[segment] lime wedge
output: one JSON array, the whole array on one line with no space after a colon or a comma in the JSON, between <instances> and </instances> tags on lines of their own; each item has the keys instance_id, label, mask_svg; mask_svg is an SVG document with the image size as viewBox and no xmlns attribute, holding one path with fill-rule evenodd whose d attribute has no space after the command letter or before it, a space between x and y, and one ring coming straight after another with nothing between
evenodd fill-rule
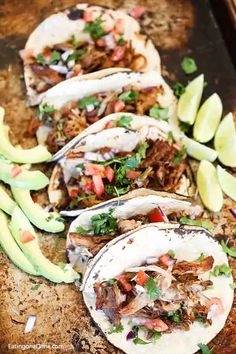
<instances>
[{"instance_id":1,"label":"lime wedge","mask_svg":"<svg viewBox=\"0 0 236 354\"><path fill-rule=\"evenodd\" d=\"M198 160L206 160L212 162L216 160L217 156L217 152L213 149L208 147L185 136L182 139L183 144L187 147L187 154L192 157Z\"/></svg>"},{"instance_id":2,"label":"lime wedge","mask_svg":"<svg viewBox=\"0 0 236 354\"><path fill-rule=\"evenodd\" d=\"M223 106L220 97L215 93L204 102L199 111L194 125L193 134L194 138L198 141L202 143L208 142L213 138L220 121L222 114Z\"/></svg>"},{"instance_id":3,"label":"lime wedge","mask_svg":"<svg viewBox=\"0 0 236 354\"><path fill-rule=\"evenodd\" d=\"M202 201L206 208L207 208L211 211L215 212L219 212L223 205L223 194L220 185L218 181L216 169L212 163L205 160L200 162L200 164L197 173L197 184L200 196Z\"/></svg>"},{"instance_id":4,"label":"lime wedge","mask_svg":"<svg viewBox=\"0 0 236 354\"><path fill-rule=\"evenodd\" d=\"M228 113L225 117L221 122L218 128L215 136L214 143L215 148L218 153L219 160L225 165L228 166L232 167L236 167L236 133L234 121L232 113Z\"/></svg>"},{"instance_id":5,"label":"lime wedge","mask_svg":"<svg viewBox=\"0 0 236 354\"><path fill-rule=\"evenodd\" d=\"M188 84L185 90L185 92L180 98L177 107L177 115L180 120L180 121L185 122L191 125L194 123L200 103L202 95L204 83L204 75L202 74L196 78Z\"/></svg>"},{"instance_id":6,"label":"lime wedge","mask_svg":"<svg viewBox=\"0 0 236 354\"><path fill-rule=\"evenodd\" d=\"M233 200L236 201L236 177L235 177L229 173L219 165L217 167L217 174L220 185L224 193Z\"/></svg>"}]
</instances>

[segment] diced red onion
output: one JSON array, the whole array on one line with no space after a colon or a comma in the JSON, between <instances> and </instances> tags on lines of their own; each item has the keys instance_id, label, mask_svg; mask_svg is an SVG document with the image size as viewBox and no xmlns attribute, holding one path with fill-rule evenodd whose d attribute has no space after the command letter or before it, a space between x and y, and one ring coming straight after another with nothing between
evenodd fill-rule
<instances>
[{"instance_id":1,"label":"diced red onion","mask_svg":"<svg viewBox=\"0 0 236 354\"><path fill-rule=\"evenodd\" d=\"M57 65L50 65L49 67L53 70L58 72L62 74L67 74L68 70L65 66Z\"/></svg>"},{"instance_id":2,"label":"diced red onion","mask_svg":"<svg viewBox=\"0 0 236 354\"><path fill-rule=\"evenodd\" d=\"M109 33L109 34L103 37L105 41L106 47L109 49L114 49L116 45L113 34L111 33Z\"/></svg>"},{"instance_id":3,"label":"diced red onion","mask_svg":"<svg viewBox=\"0 0 236 354\"><path fill-rule=\"evenodd\" d=\"M86 107L86 111L88 112L92 112L94 109L94 105L92 104L88 104Z\"/></svg>"},{"instance_id":4,"label":"diced red onion","mask_svg":"<svg viewBox=\"0 0 236 354\"><path fill-rule=\"evenodd\" d=\"M33 329L36 321L36 316L34 315L30 315L28 318L24 331L25 334L28 333L32 332Z\"/></svg>"},{"instance_id":5,"label":"diced red onion","mask_svg":"<svg viewBox=\"0 0 236 354\"><path fill-rule=\"evenodd\" d=\"M66 79L67 79L71 78L74 74L74 72L72 71L68 71L68 73L66 75Z\"/></svg>"},{"instance_id":6,"label":"diced red onion","mask_svg":"<svg viewBox=\"0 0 236 354\"><path fill-rule=\"evenodd\" d=\"M135 332L131 331L127 334L126 339L127 340L131 340L135 338L136 338L137 334Z\"/></svg>"},{"instance_id":7,"label":"diced red onion","mask_svg":"<svg viewBox=\"0 0 236 354\"><path fill-rule=\"evenodd\" d=\"M236 209L232 208L231 207L230 211L232 215L236 218Z\"/></svg>"},{"instance_id":8,"label":"diced red onion","mask_svg":"<svg viewBox=\"0 0 236 354\"><path fill-rule=\"evenodd\" d=\"M75 64L75 60L70 60L67 64L67 65L69 69L73 68Z\"/></svg>"},{"instance_id":9,"label":"diced red onion","mask_svg":"<svg viewBox=\"0 0 236 354\"><path fill-rule=\"evenodd\" d=\"M68 57L72 54L73 54L73 49L72 49L65 51L61 56L61 58L64 60L62 61L66 61Z\"/></svg>"}]
</instances>

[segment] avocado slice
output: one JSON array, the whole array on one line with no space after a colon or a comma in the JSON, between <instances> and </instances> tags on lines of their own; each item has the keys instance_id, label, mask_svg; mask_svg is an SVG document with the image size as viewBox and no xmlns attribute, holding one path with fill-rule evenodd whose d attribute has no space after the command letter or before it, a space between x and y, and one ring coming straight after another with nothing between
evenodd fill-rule
<instances>
[{"instance_id":1,"label":"avocado slice","mask_svg":"<svg viewBox=\"0 0 236 354\"><path fill-rule=\"evenodd\" d=\"M4 187L0 185L0 209L1 209L6 213L10 215L11 215L13 210L16 205L16 204L13 200L8 194L4 188Z\"/></svg>"},{"instance_id":2,"label":"avocado slice","mask_svg":"<svg viewBox=\"0 0 236 354\"><path fill-rule=\"evenodd\" d=\"M51 212L46 212L39 204L34 202L31 198L30 191L21 189L16 187L10 187L15 200L28 218L35 226L42 230L53 233L62 232L65 228L63 220L58 213ZM1 200L0 203L1 206Z\"/></svg>"},{"instance_id":3,"label":"avocado slice","mask_svg":"<svg viewBox=\"0 0 236 354\"><path fill-rule=\"evenodd\" d=\"M36 270L27 258L19 247L9 230L7 217L0 209L0 244L6 254L17 267L23 270L23 271L32 275L39 275Z\"/></svg>"},{"instance_id":4,"label":"avocado slice","mask_svg":"<svg viewBox=\"0 0 236 354\"><path fill-rule=\"evenodd\" d=\"M13 168L15 168L17 165L12 164L5 160L0 159L0 180L12 186L15 186L23 189L38 190L44 188L49 183L49 179L40 171L28 171L21 167L21 170L19 174L14 177L12 174Z\"/></svg>"},{"instance_id":5,"label":"avocado slice","mask_svg":"<svg viewBox=\"0 0 236 354\"><path fill-rule=\"evenodd\" d=\"M30 149L22 149L14 147L11 143L9 139L9 127L6 126L3 121L4 113L5 113L3 107L0 107L0 153L4 156L11 161L19 163L38 163L46 161L50 159L52 155L48 151L46 147L42 145L39 145Z\"/></svg>"},{"instance_id":6,"label":"avocado slice","mask_svg":"<svg viewBox=\"0 0 236 354\"><path fill-rule=\"evenodd\" d=\"M42 253L40 249L39 244L38 237L29 221L25 215L19 207L15 207L13 211L11 221L9 226L14 238L25 255L39 273L46 278L54 282L59 283L63 282L68 283L74 282L75 280L79 278L79 274L75 272L72 268L68 269L62 269L58 266L49 261ZM27 231L35 238L27 243L22 242L22 231Z\"/></svg>"}]
</instances>

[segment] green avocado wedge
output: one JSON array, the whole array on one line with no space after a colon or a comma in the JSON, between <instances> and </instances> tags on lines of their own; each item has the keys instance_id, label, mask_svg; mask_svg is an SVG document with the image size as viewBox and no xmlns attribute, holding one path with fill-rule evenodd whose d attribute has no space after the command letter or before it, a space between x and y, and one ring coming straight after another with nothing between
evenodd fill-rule
<instances>
[{"instance_id":1,"label":"green avocado wedge","mask_svg":"<svg viewBox=\"0 0 236 354\"><path fill-rule=\"evenodd\" d=\"M14 238L25 255L39 273L46 278L56 283L71 283L79 278L79 274L75 272L72 268L68 269L62 269L58 266L49 261L43 254L39 246L38 237L29 221L25 215L19 207L15 207L13 211L11 221L9 226ZM25 232L32 237L32 239L24 242L22 242L23 235Z\"/></svg>"},{"instance_id":2,"label":"green avocado wedge","mask_svg":"<svg viewBox=\"0 0 236 354\"><path fill-rule=\"evenodd\" d=\"M38 190L43 188L48 185L49 181L48 177L45 175L40 171L29 171L22 168L17 165L12 164L5 160L0 159L0 180L1 180L7 184L24 189L33 190ZM18 169L17 174L15 170L13 169Z\"/></svg>"},{"instance_id":3,"label":"green avocado wedge","mask_svg":"<svg viewBox=\"0 0 236 354\"><path fill-rule=\"evenodd\" d=\"M25 272L31 275L39 275L36 270L27 258L19 247L9 230L8 225L8 220L6 215L0 210L0 244L6 254L16 266Z\"/></svg>"},{"instance_id":4,"label":"green avocado wedge","mask_svg":"<svg viewBox=\"0 0 236 354\"><path fill-rule=\"evenodd\" d=\"M13 210L16 205L16 204L13 200L8 194L3 186L0 185L0 209L1 209L6 213L10 215L11 215Z\"/></svg>"},{"instance_id":5,"label":"green avocado wedge","mask_svg":"<svg viewBox=\"0 0 236 354\"><path fill-rule=\"evenodd\" d=\"M21 189L16 187L11 187L12 195L13 193L14 198L24 213L33 224L40 229L48 232L55 233L62 232L65 228L63 220L58 213L52 212L46 212L39 204L34 202L31 197L30 191Z\"/></svg>"},{"instance_id":6,"label":"green avocado wedge","mask_svg":"<svg viewBox=\"0 0 236 354\"><path fill-rule=\"evenodd\" d=\"M8 159L13 162L20 163L38 163L46 161L50 159L52 155L48 151L46 147L42 145L39 145L30 149L22 149L14 147L11 143L9 139L9 128L5 125L3 121L4 113L4 109L0 106L0 153Z\"/></svg>"}]
</instances>

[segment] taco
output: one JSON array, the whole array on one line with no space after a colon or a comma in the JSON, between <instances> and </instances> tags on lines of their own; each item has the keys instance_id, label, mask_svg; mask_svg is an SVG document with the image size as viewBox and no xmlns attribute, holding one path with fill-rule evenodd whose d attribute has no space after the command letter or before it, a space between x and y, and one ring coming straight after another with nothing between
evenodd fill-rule
<instances>
[{"instance_id":1,"label":"taco","mask_svg":"<svg viewBox=\"0 0 236 354\"><path fill-rule=\"evenodd\" d=\"M19 52L24 62L25 80L30 105L38 104L43 96L43 93L55 85L69 78L112 67L129 68L135 71L139 71L143 72L153 70L160 72L160 59L158 53L150 39L145 35L141 33L139 23L133 18L121 11L106 8L87 4L78 4L74 7L52 15L43 21L32 33L29 37L24 49Z\"/></svg>"},{"instance_id":2,"label":"taco","mask_svg":"<svg viewBox=\"0 0 236 354\"><path fill-rule=\"evenodd\" d=\"M193 218L200 215L203 211L199 205L191 203L188 198L165 192L157 192L142 188L115 199L87 209L83 211L76 211L61 213L66 216L73 216L78 215L76 219L71 223L67 236L67 241L66 246L68 258L73 267L77 267L80 273L84 273L89 260L96 255L101 248L111 240L118 236L148 223L163 222L177 222L182 216L189 216Z\"/></svg>"},{"instance_id":3,"label":"taco","mask_svg":"<svg viewBox=\"0 0 236 354\"><path fill-rule=\"evenodd\" d=\"M48 91L39 107L39 113L36 121L34 125L39 126L36 133L39 144L46 144L51 153L55 153L67 143L90 125L103 117L113 113L122 112L130 112L141 115L150 115L167 120L170 116L174 114L175 104L175 99L171 90L160 75L156 72L141 73L127 72L117 72L117 69L108 69L65 81Z\"/></svg>"},{"instance_id":4,"label":"taco","mask_svg":"<svg viewBox=\"0 0 236 354\"><path fill-rule=\"evenodd\" d=\"M56 157L60 158L53 171L49 185L49 198L51 203L62 209L75 209L89 207L125 194L130 191L138 189L142 187L157 190L172 191L180 194L191 195L193 187L189 178L189 171L186 156L186 148L173 140L171 133L171 126L165 121L143 116L125 113L117 113L108 116L93 124L61 150Z\"/></svg>"},{"instance_id":5,"label":"taco","mask_svg":"<svg viewBox=\"0 0 236 354\"><path fill-rule=\"evenodd\" d=\"M108 243L94 258L87 269L82 287L84 300L94 322L112 344L126 353L191 354L199 350L198 343L206 344L212 340L224 326L233 302L232 276L229 271L228 277L224 275L216 277L213 271L214 267L224 264L228 268L228 260L219 243L205 229L169 224L160 223L143 226L138 230L122 235Z\"/></svg>"}]
</instances>

